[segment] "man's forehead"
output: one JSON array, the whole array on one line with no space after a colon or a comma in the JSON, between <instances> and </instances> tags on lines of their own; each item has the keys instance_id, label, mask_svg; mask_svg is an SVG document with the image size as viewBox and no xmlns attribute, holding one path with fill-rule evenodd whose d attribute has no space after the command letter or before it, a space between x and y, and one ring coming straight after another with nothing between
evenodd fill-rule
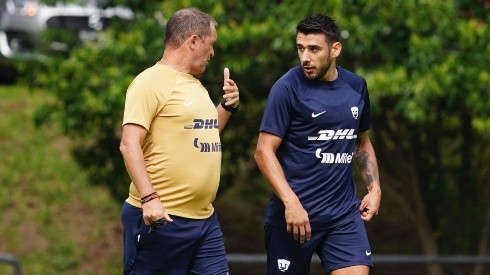
<instances>
[{"instance_id":1,"label":"man's forehead","mask_svg":"<svg viewBox=\"0 0 490 275\"><path fill-rule=\"evenodd\" d=\"M209 34L202 36L202 38L203 40L213 42L217 40L217 34L216 27L215 25L211 25Z\"/></svg>"},{"instance_id":2,"label":"man's forehead","mask_svg":"<svg viewBox=\"0 0 490 275\"><path fill-rule=\"evenodd\" d=\"M324 45L328 44L326 40L325 35L322 33L309 33L311 34L298 33L296 37L296 40L297 44L308 45Z\"/></svg>"},{"instance_id":3,"label":"man's forehead","mask_svg":"<svg viewBox=\"0 0 490 275\"><path fill-rule=\"evenodd\" d=\"M209 36L208 35L207 40L211 40L209 41L214 42L217 40L217 33L215 28L213 27L211 30L211 32Z\"/></svg>"}]
</instances>

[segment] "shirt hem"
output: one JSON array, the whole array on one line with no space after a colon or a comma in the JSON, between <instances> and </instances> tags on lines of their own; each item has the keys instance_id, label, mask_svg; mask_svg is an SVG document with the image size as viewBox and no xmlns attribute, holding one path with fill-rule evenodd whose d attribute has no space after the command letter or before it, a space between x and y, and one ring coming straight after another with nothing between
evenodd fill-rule
<instances>
[{"instance_id":1,"label":"shirt hem","mask_svg":"<svg viewBox=\"0 0 490 275\"><path fill-rule=\"evenodd\" d=\"M195 219L199 220L206 219L212 216L215 211L211 204L211 208L209 212L201 215L190 214L187 212L169 208L165 208L165 212L166 212L170 215L186 218L191 219ZM125 201L129 204L133 206L138 208L142 208L141 202L138 200L131 197L128 197Z\"/></svg>"}]
</instances>

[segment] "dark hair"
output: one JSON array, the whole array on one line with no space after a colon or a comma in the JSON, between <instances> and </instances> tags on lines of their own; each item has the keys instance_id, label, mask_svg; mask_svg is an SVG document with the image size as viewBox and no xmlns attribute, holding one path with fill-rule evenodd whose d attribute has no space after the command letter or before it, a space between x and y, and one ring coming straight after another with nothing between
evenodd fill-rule
<instances>
[{"instance_id":1,"label":"dark hair","mask_svg":"<svg viewBox=\"0 0 490 275\"><path fill-rule=\"evenodd\" d=\"M195 8L187 8L179 10L172 15L168 21L166 26L165 33L164 43L170 45L177 47L181 45L188 38L193 35L197 35L202 38L211 34L210 24L212 23L217 26L215 19L210 15L199 10Z\"/></svg>"},{"instance_id":2,"label":"dark hair","mask_svg":"<svg viewBox=\"0 0 490 275\"><path fill-rule=\"evenodd\" d=\"M332 43L340 41L340 28L335 21L335 20L328 16L321 14L315 14L317 15L308 16L297 25L296 29L296 33L311 34L322 33L326 36L327 42Z\"/></svg>"}]
</instances>

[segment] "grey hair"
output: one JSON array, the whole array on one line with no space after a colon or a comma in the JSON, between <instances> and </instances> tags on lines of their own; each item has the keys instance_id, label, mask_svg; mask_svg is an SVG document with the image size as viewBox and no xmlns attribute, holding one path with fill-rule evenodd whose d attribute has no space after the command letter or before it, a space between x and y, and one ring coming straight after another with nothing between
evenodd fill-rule
<instances>
[{"instance_id":1,"label":"grey hair","mask_svg":"<svg viewBox=\"0 0 490 275\"><path fill-rule=\"evenodd\" d=\"M201 11L196 8L186 8L177 11L171 16L166 25L164 43L169 46L178 47L187 39L193 35L197 35L202 38L211 35L211 24L217 26L216 20L210 15Z\"/></svg>"}]
</instances>

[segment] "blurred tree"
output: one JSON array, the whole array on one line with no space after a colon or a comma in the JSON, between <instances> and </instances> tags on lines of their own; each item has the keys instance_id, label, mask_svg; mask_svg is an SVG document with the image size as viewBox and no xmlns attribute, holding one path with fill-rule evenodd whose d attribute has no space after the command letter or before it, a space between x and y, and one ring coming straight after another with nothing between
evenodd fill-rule
<instances>
[{"instance_id":1,"label":"blurred tree","mask_svg":"<svg viewBox=\"0 0 490 275\"><path fill-rule=\"evenodd\" d=\"M127 196L128 180L118 148L125 91L133 77L143 69L155 63L162 55L163 29L169 16L178 8L194 6L212 14L218 21L218 40L213 58L202 80L217 103L221 94L222 69L229 66L233 78L240 84L242 110L232 118L222 137L223 159L222 185L217 207L221 214L230 251L251 252L262 251L262 220L264 207L270 192L252 158L259 126L268 91L276 79L292 66L298 64L295 48L295 27L298 21L311 13L326 13L337 19L342 29L343 50L339 64L362 75L367 79L372 103L372 133L379 161L384 197L379 221L368 225L372 239L383 240L373 244L378 253L489 254L490 212L488 179L490 175L490 71L490 31L488 23L489 1L370 1L366 0L330 1L269 1L207 0L156 1L108 0L107 5L122 4L130 7L138 14L132 24L120 24L101 36L99 41L75 47L67 56L50 59L36 67L29 67L29 82L54 92L59 100L38 112L39 122L53 121L62 125L65 133L73 139L74 152L82 166L91 172L94 183L108 185L120 201ZM385 226L403 226L391 234L400 239L403 232L415 232L419 242L414 246L407 243L400 247L398 239L377 238L378 231L386 234ZM443 274L442 266L428 266L430 275ZM474 274L482 274L483 268L476 265Z\"/></svg>"},{"instance_id":2,"label":"blurred tree","mask_svg":"<svg viewBox=\"0 0 490 275\"><path fill-rule=\"evenodd\" d=\"M370 87L374 113L373 126L381 172L385 180L384 189L386 197L396 202L400 218L411 224L418 234L422 248L428 254L489 254L490 205L488 200L489 190L486 180L490 174L489 166L490 160L490 70L490 32L488 24L478 18L469 15L486 10L488 15L489 5L472 5L476 10L458 10L453 2L425 1L386 2L382 5L367 1L357 7L377 16L366 20L360 32L349 34L354 38L347 40L347 49L356 48L359 52L356 58L360 68L359 72L366 77ZM431 265L429 274L442 274L441 267ZM473 274L482 274L482 266L476 266Z\"/></svg>"}]
</instances>

